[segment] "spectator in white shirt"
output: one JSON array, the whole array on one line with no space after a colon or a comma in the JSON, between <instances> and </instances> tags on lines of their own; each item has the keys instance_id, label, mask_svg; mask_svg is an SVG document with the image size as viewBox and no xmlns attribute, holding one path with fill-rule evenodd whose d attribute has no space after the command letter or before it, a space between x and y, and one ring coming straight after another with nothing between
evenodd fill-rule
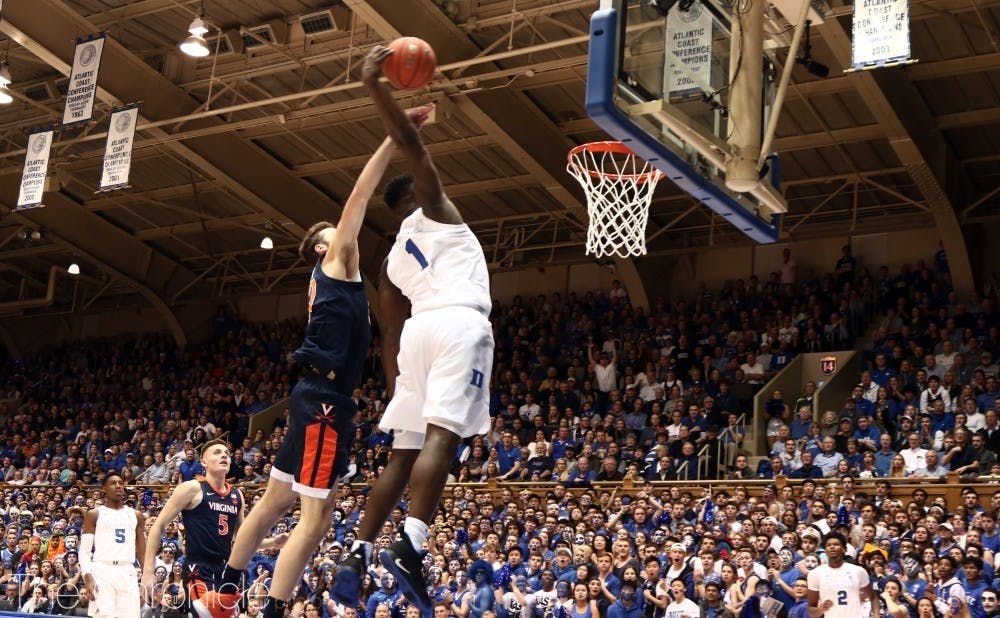
<instances>
[{"instance_id":1,"label":"spectator in white shirt","mask_svg":"<svg viewBox=\"0 0 1000 618\"><path fill-rule=\"evenodd\" d=\"M921 442L920 435L916 433L912 433L907 437L908 449L902 449L899 453L904 459L906 474L911 475L917 471L926 468L926 456L929 451L921 447Z\"/></svg>"},{"instance_id":2,"label":"spectator in white shirt","mask_svg":"<svg viewBox=\"0 0 1000 618\"><path fill-rule=\"evenodd\" d=\"M942 353L935 355L936 364L946 372L951 370L954 360L956 354L953 343L949 340L945 340L942 345Z\"/></svg>"},{"instance_id":3,"label":"spectator in white shirt","mask_svg":"<svg viewBox=\"0 0 1000 618\"><path fill-rule=\"evenodd\" d=\"M952 409L951 397L947 390L941 386L940 378L936 375L930 375L928 379L928 388L923 391L920 397L920 412L924 414L930 414L933 410L933 404L937 401L943 401L946 411Z\"/></svg>"},{"instance_id":4,"label":"spectator in white shirt","mask_svg":"<svg viewBox=\"0 0 1000 618\"><path fill-rule=\"evenodd\" d=\"M762 386L765 375L765 368L758 360L755 353L748 353L746 362L742 364L740 368L743 372L745 377L748 382L756 387Z\"/></svg>"},{"instance_id":5,"label":"spectator in white shirt","mask_svg":"<svg viewBox=\"0 0 1000 618\"><path fill-rule=\"evenodd\" d=\"M593 343L588 343L588 353L590 362L593 363L598 389L603 392L608 393L617 388L617 369L618 353L617 346L614 346L612 357L609 359L606 353L602 353L598 356L595 352Z\"/></svg>"}]
</instances>

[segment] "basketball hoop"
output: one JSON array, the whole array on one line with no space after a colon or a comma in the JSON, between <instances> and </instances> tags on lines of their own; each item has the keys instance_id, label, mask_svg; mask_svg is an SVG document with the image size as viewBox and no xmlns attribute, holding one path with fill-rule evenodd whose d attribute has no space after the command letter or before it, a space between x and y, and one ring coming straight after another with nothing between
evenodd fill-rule
<instances>
[{"instance_id":1,"label":"basketball hoop","mask_svg":"<svg viewBox=\"0 0 1000 618\"><path fill-rule=\"evenodd\" d=\"M621 142L603 141L584 144L573 148L568 155L567 169L578 181L586 193L589 222L585 252L599 258L612 255L625 258L646 254L645 237L649 208L656 185L663 176L661 172L637 156Z\"/></svg>"}]
</instances>

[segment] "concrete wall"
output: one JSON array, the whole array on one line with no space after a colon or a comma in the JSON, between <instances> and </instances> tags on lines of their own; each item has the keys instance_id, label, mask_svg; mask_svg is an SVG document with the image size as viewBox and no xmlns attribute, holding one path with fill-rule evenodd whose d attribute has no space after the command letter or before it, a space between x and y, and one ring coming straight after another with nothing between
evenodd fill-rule
<instances>
[{"instance_id":1,"label":"concrete wall","mask_svg":"<svg viewBox=\"0 0 1000 618\"><path fill-rule=\"evenodd\" d=\"M495 272L491 278L491 291L494 298L504 301L509 301L516 295L527 297L539 294L561 293L565 297L568 292L582 293L593 290L609 290L614 279L619 278L611 268L593 263L588 264L547 266L539 268L535 267L519 270Z\"/></svg>"}]
</instances>

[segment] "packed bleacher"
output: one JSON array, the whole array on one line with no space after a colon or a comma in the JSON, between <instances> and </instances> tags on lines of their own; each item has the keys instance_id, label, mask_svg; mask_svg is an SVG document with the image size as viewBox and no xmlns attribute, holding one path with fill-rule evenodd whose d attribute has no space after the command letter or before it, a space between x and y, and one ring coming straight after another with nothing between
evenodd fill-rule
<instances>
[{"instance_id":1,"label":"packed bleacher","mask_svg":"<svg viewBox=\"0 0 1000 618\"><path fill-rule=\"evenodd\" d=\"M496 355L491 383L491 431L464 444L451 470L458 485L446 494L428 546L427 576L442 615L533 618L673 616L670 580L681 579L685 597L709 616L762 608L750 598L770 597L782 603L773 615L790 615L801 599L795 581L825 559L818 541L833 529L848 534L851 554L877 578L883 615L917 616L923 589L944 575L928 575L947 554L967 595L962 609L975 618L996 614L996 591L989 587L998 540L993 505L960 504L900 503L885 497L889 484L901 479L976 481L1000 474L997 375L1000 346L994 288L961 302L950 289L944 261L873 274L847 251L828 274L797 273L787 254L772 275L701 288L695 298L653 299L647 310L633 306L623 286L580 294L553 293L493 304ZM218 436L233 445L230 481L242 484L252 506L282 440L283 424L250 433L250 417L287 397L300 372L290 357L302 337L302 321L256 326L220 310L209 343L180 351L167 335L76 341L0 366L0 396L21 403L5 413L0 428L1 513L6 524L2 559L0 611L85 612L76 592L80 576L76 553L84 513L99 497L93 488L113 469L130 484L129 503L153 518L172 487L201 473L197 449ZM377 338L354 397L359 409L349 477L330 532L303 578L292 615L400 617L411 613L392 578L374 570L361 608L337 608L327 594L338 560L350 549L369 487L388 459L393 439L376 425L386 401ZM813 410L814 384L803 384L800 393L772 392L762 409L753 410L754 395L799 353L851 349L870 332L858 385L840 410ZM157 593L146 609L152 615L184 615L185 592L179 576L184 533L172 522L158 543ZM274 562L274 551L257 555L240 615L257 616ZM765 414L769 453L752 453L744 442L748 417ZM755 497L737 484L665 486L660 481L774 479ZM493 589L488 609L476 588L477 575ZM389 523L376 546L389 544L395 527ZM296 525L294 510L273 532ZM933 611L965 615L932 601ZM392 522L405 515L405 499ZM753 455L770 455L754 467ZM635 492L617 491L627 481Z\"/></svg>"}]
</instances>

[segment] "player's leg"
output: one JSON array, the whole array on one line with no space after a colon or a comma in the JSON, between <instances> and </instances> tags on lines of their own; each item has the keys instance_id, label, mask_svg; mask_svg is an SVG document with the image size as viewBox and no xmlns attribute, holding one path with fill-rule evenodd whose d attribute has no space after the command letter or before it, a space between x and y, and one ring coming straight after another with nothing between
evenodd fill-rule
<instances>
[{"instance_id":1,"label":"player's leg","mask_svg":"<svg viewBox=\"0 0 1000 618\"><path fill-rule=\"evenodd\" d=\"M101 618L110 618L115 616L116 602L116 596L114 584L114 573L108 573L109 567L102 563L94 563L92 569L92 574L95 584L95 593L90 605L95 609L92 615Z\"/></svg>"},{"instance_id":2,"label":"player's leg","mask_svg":"<svg viewBox=\"0 0 1000 618\"><path fill-rule=\"evenodd\" d=\"M436 510L462 437L486 432L489 425L486 391L492 363L492 327L485 317L471 310L462 309L434 312L434 319L426 324L424 353L432 359L426 375L424 404L421 417L427 422L424 445L414 464L410 476L410 504L403 537L380 554L380 562L399 579L401 591L426 615L430 615L433 609L422 574L421 550L429 535L429 525Z\"/></svg>"},{"instance_id":3,"label":"player's leg","mask_svg":"<svg viewBox=\"0 0 1000 618\"><path fill-rule=\"evenodd\" d=\"M320 405L316 390L308 378L299 382L293 389L290 401L289 425L287 433L273 465L264 496L249 512L235 536L223 578L223 584L239 583L237 577L243 573L261 542L269 533L274 524L294 505L297 495L292 489L305 452L306 428L313 420L314 410Z\"/></svg>"},{"instance_id":4,"label":"player's leg","mask_svg":"<svg viewBox=\"0 0 1000 618\"><path fill-rule=\"evenodd\" d=\"M410 432L402 432L395 437L390 459L368 497L365 507L365 515L360 524L357 538L344 561L337 567L336 576L331 589L331 594L335 601L343 605L353 607L357 605L367 569L372 560L372 549L375 538L384 522L388 519L393 508L398 504L408 481L413 464L419 454L423 441L423 435ZM419 444L399 443L411 435L419 439Z\"/></svg>"},{"instance_id":5,"label":"player's leg","mask_svg":"<svg viewBox=\"0 0 1000 618\"><path fill-rule=\"evenodd\" d=\"M249 512L236 534L228 562L227 572L235 572L242 573L246 569L250 559L274 525L294 504L297 497L290 481L280 480L272 473L263 497Z\"/></svg>"},{"instance_id":6,"label":"player's leg","mask_svg":"<svg viewBox=\"0 0 1000 618\"><path fill-rule=\"evenodd\" d=\"M277 559L268 595L270 603L264 617L282 616L285 604L300 580L310 558L315 552L330 528L332 515L337 503L335 492L331 490L325 498L301 495L301 517L298 524L291 532Z\"/></svg>"},{"instance_id":7,"label":"player's leg","mask_svg":"<svg viewBox=\"0 0 1000 618\"><path fill-rule=\"evenodd\" d=\"M140 618L141 611L140 590L135 570L130 566L116 568L118 572L112 584L114 609L112 615L116 618Z\"/></svg>"},{"instance_id":8,"label":"player's leg","mask_svg":"<svg viewBox=\"0 0 1000 618\"><path fill-rule=\"evenodd\" d=\"M333 392L326 392L322 409L327 412L304 428L304 439L292 489L300 496L301 517L279 554L275 567L268 596L270 601L264 614L265 618L282 616L285 604L298 583L309 560L329 530L333 511L337 505L336 487L338 478L346 472L349 460L350 438L354 432L354 419L357 413L357 406L349 397Z\"/></svg>"},{"instance_id":9,"label":"player's leg","mask_svg":"<svg viewBox=\"0 0 1000 618\"><path fill-rule=\"evenodd\" d=\"M433 611L433 603L428 593L423 576L423 563L420 551L429 536L428 525L432 518L447 480L454 454L461 440L459 435L442 427L428 424L423 448L413 464L409 479L410 487L410 503L402 538L380 553L379 558L384 567L396 577L404 596L420 609L423 616L430 616Z\"/></svg>"}]
</instances>

